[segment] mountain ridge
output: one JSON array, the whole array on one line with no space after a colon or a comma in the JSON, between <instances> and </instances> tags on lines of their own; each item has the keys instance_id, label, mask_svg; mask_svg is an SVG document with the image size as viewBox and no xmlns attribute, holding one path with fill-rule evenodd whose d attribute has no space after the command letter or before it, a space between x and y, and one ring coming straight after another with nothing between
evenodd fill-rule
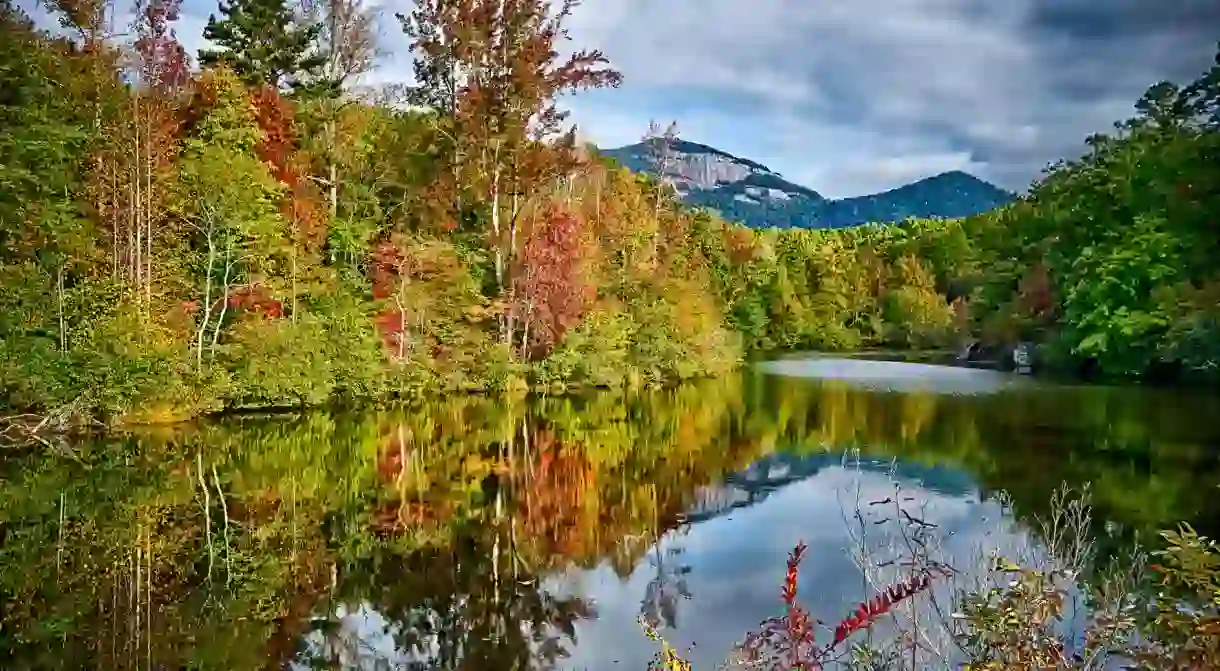
<instances>
[{"instance_id":1,"label":"mountain ridge","mask_svg":"<svg viewBox=\"0 0 1220 671\"><path fill-rule=\"evenodd\" d=\"M717 210L722 216L755 228L837 228L868 223L891 223L911 218L956 218L983 212L1015 200L1017 195L960 170L950 170L878 193L839 199L827 199L814 189L794 183L759 162L739 157L706 144L677 139L670 143L670 156L663 179L673 185L682 199L689 204ZM640 143L598 151L603 155L636 172L655 174L646 143Z\"/></svg>"}]
</instances>

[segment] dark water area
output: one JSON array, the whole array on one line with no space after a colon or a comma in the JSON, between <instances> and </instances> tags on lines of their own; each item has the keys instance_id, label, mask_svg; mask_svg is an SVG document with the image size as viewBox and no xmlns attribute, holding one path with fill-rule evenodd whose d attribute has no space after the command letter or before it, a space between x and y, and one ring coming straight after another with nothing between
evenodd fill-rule
<instances>
[{"instance_id":1,"label":"dark water area","mask_svg":"<svg viewBox=\"0 0 1220 671\"><path fill-rule=\"evenodd\" d=\"M290 417L238 417L120 435L92 442L5 455L0 470L0 669L432 669L644 669L656 649L637 621L650 620L700 668L714 668L759 620L778 614L786 554L801 539L810 546L798 584L802 600L816 616L832 622L889 578L859 557L882 557L896 541L878 530L874 501L900 500L937 531L943 555L964 562L996 552L1006 556L1041 553L1040 517L1060 484L1090 488L1101 555L1118 554L1135 538L1154 540L1157 531L1186 520L1213 537L1220 528L1220 397L1195 392L1049 384L998 372L876 361L794 359L760 364L740 376L642 394L511 401L476 397L448 398L414 407L360 412L317 411Z\"/></svg>"}]
</instances>

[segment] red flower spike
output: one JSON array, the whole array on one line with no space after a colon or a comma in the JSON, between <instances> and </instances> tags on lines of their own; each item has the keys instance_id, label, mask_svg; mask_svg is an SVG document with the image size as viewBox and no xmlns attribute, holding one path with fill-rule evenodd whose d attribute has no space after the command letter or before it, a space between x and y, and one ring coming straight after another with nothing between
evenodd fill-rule
<instances>
[{"instance_id":1,"label":"red flower spike","mask_svg":"<svg viewBox=\"0 0 1220 671\"><path fill-rule=\"evenodd\" d=\"M826 654L857 631L871 627L879 617L888 613L900 602L913 596L930 587L932 575L928 572L908 577L902 582L892 585L885 589L868 601L858 605L853 614L844 619L835 629L833 641L823 650ZM946 573L944 570L936 573Z\"/></svg>"},{"instance_id":2,"label":"red flower spike","mask_svg":"<svg viewBox=\"0 0 1220 671\"><path fill-rule=\"evenodd\" d=\"M797 581L800 565L808 546L801 540L790 553L787 562L787 571L784 584L781 590L781 595L784 601L790 608L795 606L797 591Z\"/></svg>"}]
</instances>

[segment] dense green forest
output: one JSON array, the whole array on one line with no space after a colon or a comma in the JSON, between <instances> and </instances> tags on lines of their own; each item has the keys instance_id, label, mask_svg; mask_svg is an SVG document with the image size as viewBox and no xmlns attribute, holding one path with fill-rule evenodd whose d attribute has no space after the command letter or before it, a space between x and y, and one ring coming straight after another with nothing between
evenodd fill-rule
<instances>
[{"instance_id":1,"label":"dense green forest","mask_svg":"<svg viewBox=\"0 0 1220 671\"><path fill-rule=\"evenodd\" d=\"M289 22L297 7L280 0L224 2L204 34L223 49L198 55L199 70L174 36L176 0L141 2L130 37L109 33L106 2L52 0L68 38L41 32L8 0L0 0L0 326L0 403L14 411L112 422L163 421L228 407L263 407L411 396L439 390L507 390L652 385L729 371L751 352L790 348L943 347L972 335L993 343L1033 339L1055 367L1089 364L1109 374L1139 376L1162 361L1214 376L1220 355L1219 133L1220 64L1189 85L1156 84L1111 135L1090 137L1085 157L1053 166L1025 199L983 216L826 231L755 231L682 206L654 183L582 147L556 101L569 92L618 85L621 79L598 50L558 56L572 1L554 10L539 0L497 4L422 2L400 20L413 45L417 86L396 96L356 94L351 82L376 62L370 16L358 2L338 2Z\"/></svg>"}]
</instances>

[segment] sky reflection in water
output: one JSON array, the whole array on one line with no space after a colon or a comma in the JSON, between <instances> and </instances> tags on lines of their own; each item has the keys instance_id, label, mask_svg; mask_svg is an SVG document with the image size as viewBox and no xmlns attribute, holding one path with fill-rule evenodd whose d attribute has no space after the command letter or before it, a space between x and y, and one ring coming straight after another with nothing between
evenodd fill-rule
<instances>
[{"instance_id":1,"label":"sky reflection in water","mask_svg":"<svg viewBox=\"0 0 1220 671\"><path fill-rule=\"evenodd\" d=\"M73 446L71 458L34 451L12 455L0 465L0 657L7 652L17 668L263 668L320 658L325 668L420 668L482 669L537 668L540 644L518 634L531 622L569 622L577 639L557 669L643 669L656 648L635 622L642 612L668 617L667 637L703 669L714 668L759 620L778 614L786 554L800 539L810 544L800 583L801 600L831 626L869 593L851 553L857 483L871 550L886 549L868 502L893 496L890 469L920 516L948 535L941 549L959 569L980 566L967 560L998 547L1006 556L1035 547L1022 525L1045 510L1059 483L1091 484L1096 518L1115 533L1098 537L1099 552L1116 554L1182 519L1213 538L1220 532L1212 498L1220 478L1220 424L1200 420L1220 416L1220 397L1185 391L1054 385L1013 375L882 362L820 360L779 361L754 372L658 392L508 402L491 397L445 397L412 407L312 412L286 417L232 417L142 433L116 434ZM1020 522L1003 516L995 496L1008 493ZM596 618L584 608L565 594L593 601ZM888 585L896 576L874 576L874 585ZM658 555L666 577L657 591Z\"/></svg>"},{"instance_id":2,"label":"sky reflection in water","mask_svg":"<svg viewBox=\"0 0 1220 671\"><path fill-rule=\"evenodd\" d=\"M765 619L782 613L779 590L788 553L799 539L810 545L800 574L799 597L815 617L833 626L856 605L875 594L850 550L886 541L860 540L859 532L885 513L873 513L869 503L895 496L895 483L914 500L903 507L938 528L939 555L958 568L978 573L979 557L1039 552L1034 536L991 496L982 493L967 471L866 458L834 452L809 455L809 446L797 446L796 453L777 452L720 482L699 489L687 525L668 532L650 548L628 577L620 577L607 561L594 568L571 568L543 579L542 587L553 594L580 597L594 604L598 617L576 622L576 642L560 669L645 669L656 648L642 633L636 619L646 611L661 616L663 634L697 669L718 667L747 632ZM812 357L763 362L755 367L767 377L810 380L814 384L846 385L863 393L968 396L1027 391L1040 385L1029 378L1001 372L900 362ZM392 664L409 658L376 632L386 625L378 612L368 610L345 618L346 636L364 640L364 669L375 658ZM670 600L669 608L647 607L645 601L658 599L657 584ZM861 509L868 521L857 523L852 514Z\"/></svg>"},{"instance_id":3,"label":"sky reflection in water","mask_svg":"<svg viewBox=\"0 0 1220 671\"><path fill-rule=\"evenodd\" d=\"M850 518L858 496L862 507L893 495L895 479L914 500L906 509L919 511L920 518L938 526L945 536L943 551L945 557L970 557L993 550L1023 547L1031 541L1026 531L1006 519L997 503L982 500L960 472L896 468L879 461L854 464L828 454L808 477L786 485L758 502L731 510L666 534L624 581L605 563L592 570L573 568L545 580L543 588L560 595L581 597L594 603L599 616L576 624L577 644L560 669L645 669L655 649L637 623L650 582L657 576L659 563L671 571L684 567L687 598L678 597L672 623L667 621L664 632L671 644L685 652L696 668L717 668L744 634L764 619L782 613L779 590L788 553L799 539L810 545L801 569L800 598L816 617L833 624L871 593L851 554ZM373 660L394 664L410 659L381 633L388 622L371 608L344 618L345 639L360 639L360 668L372 668ZM742 499L718 486L709 488L726 500Z\"/></svg>"},{"instance_id":4,"label":"sky reflection in water","mask_svg":"<svg viewBox=\"0 0 1220 671\"><path fill-rule=\"evenodd\" d=\"M661 544L662 549L681 548L676 558L691 566L687 581L691 598L678 601L675 627L664 632L670 643L681 650L690 649L688 657L697 668L715 668L729 653L732 645L764 619L783 613L779 593L787 555L798 539L809 544L798 587L801 600L818 619L836 624L852 606L871 595L848 549L852 542L841 503L853 509L857 481L863 501L880 500L894 492L886 474L833 466L825 468L808 479L789 485L760 504L692 526L687 534L669 533ZM641 597L656 572L652 565L640 565L624 585L606 566L593 571L571 571L561 581L596 601L599 619L578 624L579 644L570 661L575 669L645 668L654 648L643 643L635 619L639 615ZM929 489L913 490L923 509L922 518L951 535L945 549L951 555L968 555L978 544L1009 545L1025 540L1023 532L993 524L1001 510L993 503L980 502L975 493L945 494Z\"/></svg>"}]
</instances>

